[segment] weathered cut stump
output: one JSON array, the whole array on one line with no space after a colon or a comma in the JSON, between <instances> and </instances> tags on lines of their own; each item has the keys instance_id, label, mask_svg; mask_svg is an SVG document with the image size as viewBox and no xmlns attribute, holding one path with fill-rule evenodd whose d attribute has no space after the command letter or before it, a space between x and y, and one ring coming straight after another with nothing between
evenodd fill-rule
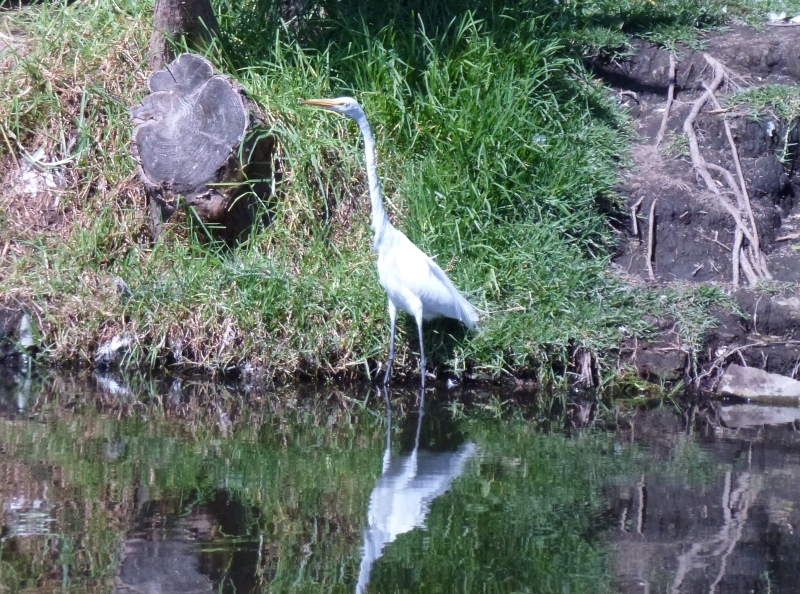
<instances>
[{"instance_id":1,"label":"weathered cut stump","mask_svg":"<svg viewBox=\"0 0 800 594\"><path fill-rule=\"evenodd\" d=\"M257 132L261 122L256 105L247 98L241 86L224 75L216 74L210 62L200 56L186 53L179 56L168 66L151 74L148 80L149 95L130 110L135 126L132 138L132 152L137 161L139 175L149 199L154 238L159 237L162 222L168 220L175 210L179 196L201 222L219 230L220 237L231 241L255 221L255 205L260 199L265 204L271 185L274 138Z\"/></svg>"}]
</instances>

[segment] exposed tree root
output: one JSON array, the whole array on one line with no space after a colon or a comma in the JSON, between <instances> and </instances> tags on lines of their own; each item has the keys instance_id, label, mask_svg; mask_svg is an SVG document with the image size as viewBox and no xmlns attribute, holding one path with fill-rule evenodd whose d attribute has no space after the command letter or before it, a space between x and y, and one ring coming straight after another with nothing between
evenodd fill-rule
<instances>
[{"instance_id":1,"label":"exposed tree root","mask_svg":"<svg viewBox=\"0 0 800 594\"><path fill-rule=\"evenodd\" d=\"M740 193L736 193L740 209L746 211L753 233L754 240L751 244L750 247L754 265L759 270L759 275L765 278L771 279L772 277L767 268L766 260L760 249L760 243L749 196L747 190L745 181L737 148L727 119L722 119L727 138L732 154L740 186ZM711 94L710 99L715 108L722 109L715 95Z\"/></svg>"},{"instance_id":2,"label":"exposed tree root","mask_svg":"<svg viewBox=\"0 0 800 594\"><path fill-rule=\"evenodd\" d=\"M669 83L667 100L660 128L656 138L655 147L657 148L663 140L665 135L670 111L673 102L674 94L674 88L676 77L676 63L674 54L670 53Z\"/></svg>"},{"instance_id":3,"label":"exposed tree root","mask_svg":"<svg viewBox=\"0 0 800 594\"><path fill-rule=\"evenodd\" d=\"M639 236L638 222L637 213L639 207L644 199L643 195L636 203L631 206L631 215L632 227L633 235L638 238Z\"/></svg>"},{"instance_id":4,"label":"exposed tree root","mask_svg":"<svg viewBox=\"0 0 800 594\"><path fill-rule=\"evenodd\" d=\"M725 351L718 355L709 368L692 381L698 387L703 379L711 377L716 371L716 375L710 389L714 389L721 376L724 365L730 357L736 355L741 357L744 350L751 348L766 348L778 346L800 345L800 340L784 340L780 341L759 341L747 344ZM742 361L745 367L744 361Z\"/></svg>"},{"instance_id":5,"label":"exposed tree root","mask_svg":"<svg viewBox=\"0 0 800 594\"><path fill-rule=\"evenodd\" d=\"M717 109L721 108L714 94L726 78L726 69L719 61L705 53L704 58L713 69L714 78L703 94L694 102L692 109L684 122L683 128L688 140L693 165L698 175L723 207L732 217L737 225L734 244L732 251L733 285L739 285L740 269L750 285L755 285L759 280L771 278L760 245L756 226L735 144L728 123L724 121L725 130L731 148L739 179L738 185L730 172L716 165L707 163L700 153L694 123L705 103L711 102ZM721 173L737 200L737 208L723 195L709 171L710 169ZM745 237L749 243L746 250L742 245ZM742 213L746 214L750 226L743 220Z\"/></svg>"},{"instance_id":6,"label":"exposed tree root","mask_svg":"<svg viewBox=\"0 0 800 594\"><path fill-rule=\"evenodd\" d=\"M658 199L653 199L650 208L648 227L647 261L648 272L650 280L655 280L655 278L652 263L654 243L654 230L655 208Z\"/></svg>"}]
</instances>

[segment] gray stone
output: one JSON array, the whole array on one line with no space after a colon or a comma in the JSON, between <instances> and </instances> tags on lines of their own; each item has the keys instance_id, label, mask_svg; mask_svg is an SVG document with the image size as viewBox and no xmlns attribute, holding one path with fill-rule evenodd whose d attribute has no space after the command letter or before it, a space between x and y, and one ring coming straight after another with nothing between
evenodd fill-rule
<instances>
[{"instance_id":1,"label":"gray stone","mask_svg":"<svg viewBox=\"0 0 800 594\"><path fill-rule=\"evenodd\" d=\"M721 395L743 397L751 400L775 404L800 405L800 381L781 375L766 372L760 369L731 364L726 369L721 379L717 392Z\"/></svg>"}]
</instances>

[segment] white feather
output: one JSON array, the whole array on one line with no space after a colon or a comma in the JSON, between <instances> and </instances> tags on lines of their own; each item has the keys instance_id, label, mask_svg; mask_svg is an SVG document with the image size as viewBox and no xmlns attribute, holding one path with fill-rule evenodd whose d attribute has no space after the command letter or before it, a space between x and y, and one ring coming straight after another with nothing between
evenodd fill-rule
<instances>
[{"instance_id":1,"label":"white feather","mask_svg":"<svg viewBox=\"0 0 800 594\"><path fill-rule=\"evenodd\" d=\"M391 226L385 232L385 236L379 247L377 264L380 283L395 306L413 316L420 314L424 320L442 316L457 319L470 328L474 328L478 320L477 311L458 291L441 268L435 262L412 243L403 233Z\"/></svg>"}]
</instances>

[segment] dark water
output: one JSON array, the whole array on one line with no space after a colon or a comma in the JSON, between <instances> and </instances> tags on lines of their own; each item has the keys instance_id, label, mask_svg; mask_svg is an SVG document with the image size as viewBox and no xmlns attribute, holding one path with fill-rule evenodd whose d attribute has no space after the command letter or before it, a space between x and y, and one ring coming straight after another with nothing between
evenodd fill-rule
<instances>
[{"instance_id":1,"label":"dark water","mask_svg":"<svg viewBox=\"0 0 800 594\"><path fill-rule=\"evenodd\" d=\"M620 432L547 430L513 412L500 394L470 398L471 406L428 391L421 417L417 393L393 390L389 407L375 390L261 393L240 393L218 384L187 381L52 376L32 381L6 377L0 384L0 592L198 593L203 592L499 592L511 593L655 592L800 592L800 439L792 426L724 428L712 417L689 424L669 407L636 416L632 427Z\"/></svg>"}]
</instances>

